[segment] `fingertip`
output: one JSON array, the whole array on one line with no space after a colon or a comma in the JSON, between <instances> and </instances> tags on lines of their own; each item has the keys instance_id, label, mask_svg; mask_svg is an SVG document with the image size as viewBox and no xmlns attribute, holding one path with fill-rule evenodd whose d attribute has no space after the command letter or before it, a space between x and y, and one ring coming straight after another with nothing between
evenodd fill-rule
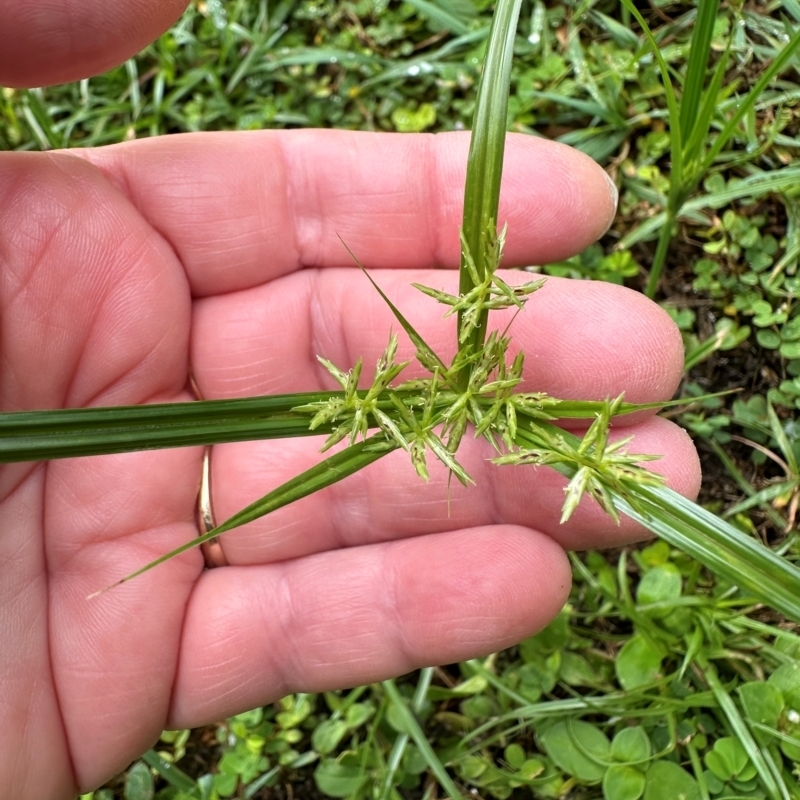
<instances>
[{"instance_id":1,"label":"fingertip","mask_svg":"<svg viewBox=\"0 0 800 800\"><path fill-rule=\"evenodd\" d=\"M549 277L522 312L532 317L528 324L518 323L515 329L521 348L526 354L526 390L541 391L562 399L601 400L624 393L627 403L649 403L670 399L679 385L683 371L683 348L680 333L671 318L656 304L639 293L621 286L598 281L582 281ZM637 423L656 412L648 411L626 417L623 424Z\"/></svg>"},{"instance_id":2,"label":"fingertip","mask_svg":"<svg viewBox=\"0 0 800 800\"><path fill-rule=\"evenodd\" d=\"M523 134L508 135L504 166L500 210L501 221L509 221L508 241L505 253L507 265L528 265L532 252L531 242L535 242L536 263L547 263L569 257L596 241L608 230L616 212L618 197L616 186L602 167L587 155L567 145Z\"/></svg>"},{"instance_id":3,"label":"fingertip","mask_svg":"<svg viewBox=\"0 0 800 800\"><path fill-rule=\"evenodd\" d=\"M699 495L702 479L700 459L694 443L686 430L666 419L655 417L652 421L653 433L659 437L661 446L666 454L663 460L654 464L654 471L660 472L664 476L669 487L690 500L695 500Z\"/></svg>"},{"instance_id":4,"label":"fingertip","mask_svg":"<svg viewBox=\"0 0 800 800\"><path fill-rule=\"evenodd\" d=\"M542 629L558 614L568 598L571 585L571 568L565 552L557 542L538 531L524 526L506 524L481 527L416 539L412 546L404 546L413 560L402 565L403 575L414 574L417 588L404 596L402 618L416 621L413 636L405 635L422 645L412 658L420 665L434 657L441 663L484 655L515 644ZM449 539L451 543L446 571L442 569L443 544ZM458 636L452 636L453 620L459 620ZM424 550L429 550L430 558L424 556Z\"/></svg>"},{"instance_id":5,"label":"fingertip","mask_svg":"<svg viewBox=\"0 0 800 800\"><path fill-rule=\"evenodd\" d=\"M124 2L100 0L0 0L0 16L3 20L3 30L14 34L0 36L0 85L12 87L46 86L76 80L98 74L122 63L154 40L176 21L186 7L188 0L139 0Z\"/></svg>"}]
</instances>

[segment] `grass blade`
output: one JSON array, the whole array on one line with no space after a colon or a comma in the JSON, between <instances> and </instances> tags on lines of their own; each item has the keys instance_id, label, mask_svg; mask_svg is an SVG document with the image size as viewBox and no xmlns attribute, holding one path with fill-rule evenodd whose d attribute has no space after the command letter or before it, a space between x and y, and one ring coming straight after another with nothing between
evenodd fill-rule
<instances>
[{"instance_id":1,"label":"grass blade","mask_svg":"<svg viewBox=\"0 0 800 800\"><path fill-rule=\"evenodd\" d=\"M383 291L363 266L349 247L340 237L340 240L356 264L361 270L390 309L417 349L419 355L423 356L429 364L438 366L443 374L447 372L447 368L443 361L428 344Z\"/></svg>"},{"instance_id":2,"label":"grass blade","mask_svg":"<svg viewBox=\"0 0 800 800\"><path fill-rule=\"evenodd\" d=\"M514 44L521 0L499 0L496 6L489 35L488 49L479 86L468 160L464 200L463 235L480 279L485 275L485 253L498 224L499 200L508 112L508 93ZM484 311L480 321L470 335L470 348L475 352L481 347L485 338L488 312ZM475 286L462 253L460 273L460 294L465 295ZM458 329L462 327L461 313L459 314Z\"/></svg>"},{"instance_id":3,"label":"grass blade","mask_svg":"<svg viewBox=\"0 0 800 800\"><path fill-rule=\"evenodd\" d=\"M427 763L442 788L452 800L463 800L463 795L458 789L433 749L419 723L400 693L394 681L390 680L382 682L384 690L400 716L408 733Z\"/></svg>"},{"instance_id":4,"label":"grass blade","mask_svg":"<svg viewBox=\"0 0 800 800\"><path fill-rule=\"evenodd\" d=\"M707 0L699 4L691 38L689 56L680 109L680 126L683 141L687 141L696 125L710 53L713 34L719 7L719 0Z\"/></svg>"},{"instance_id":5,"label":"grass blade","mask_svg":"<svg viewBox=\"0 0 800 800\"><path fill-rule=\"evenodd\" d=\"M308 431L309 416L291 411L294 407L329 398L337 393L321 393L315 392L236 399L153 405L15 412L0 414L0 463L107 454L159 448L178 447L325 433L324 429Z\"/></svg>"},{"instance_id":6,"label":"grass blade","mask_svg":"<svg viewBox=\"0 0 800 800\"><path fill-rule=\"evenodd\" d=\"M410 733L400 733L395 740L387 762L384 780L378 800L388 800L393 786L393 780L404 754L410 738ZM418 682L411 703L411 709L414 714L419 714L423 708L433 676L433 667L421 669Z\"/></svg>"},{"instance_id":7,"label":"grass blade","mask_svg":"<svg viewBox=\"0 0 800 800\"><path fill-rule=\"evenodd\" d=\"M751 110L775 76L788 66L800 46L800 30L797 30L762 75L745 97L737 104L735 112L714 140L698 170L698 181L705 173L725 146L742 120Z\"/></svg>"},{"instance_id":8,"label":"grass blade","mask_svg":"<svg viewBox=\"0 0 800 800\"><path fill-rule=\"evenodd\" d=\"M756 768L762 783L772 800L790 800L789 792L779 772L772 763L767 761L735 704L719 679L716 669L713 664L707 663L701 666L704 675L721 709L728 721L735 736L742 745Z\"/></svg>"},{"instance_id":9,"label":"grass blade","mask_svg":"<svg viewBox=\"0 0 800 800\"><path fill-rule=\"evenodd\" d=\"M683 181L683 163L682 156L683 148L680 122L681 116L673 87L670 71L661 53L660 46L639 10L635 6L631 0L621 0L625 8L629 10L641 27L648 41L661 73L668 109L671 145L670 150L672 162L671 169L671 185L681 185Z\"/></svg>"},{"instance_id":10,"label":"grass blade","mask_svg":"<svg viewBox=\"0 0 800 800\"><path fill-rule=\"evenodd\" d=\"M197 784L184 772L175 765L163 759L155 750L151 749L142 756L143 761L158 772L158 773L166 782L175 787L182 792L196 795Z\"/></svg>"},{"instance_id":11,"label":"grass blade","mask_svg":"<svg viewBox=\"0 0 800 800\"><path fill-rule=\"evenodd\" d=\"M428 0L408 0L409 4L443 28L457 35L463 35L469 33L471 29L470 25L460 19L449 11Z\"/></svg>"},{"instance_id":12,"label":"grass blade","mask_svg":"<svg viewBox=\"0 0 800 800\"><path fill-rule=\"evenodd\" d=\"M638 510L623 498L614 498L620 510L669 542L695 558L712 571L751 594L754 598L771 606L790 619L800 622L800 569L729 524L668 488L639 487L634 498Z\"/></svg>"},{"instance_id":13,"label":"grass blade","mask_svg":"<svg viewBox=\"0 0 800 800\"><path fill-rule=\"evenodd\" d=\"M194 538L91 596L95 596L126 582L183 553L223 533L257 519L344 479L379 459L396 448L380 435L350 446L291 479L240 511L223 523L201 536Z\"/></svg>"}]
</instances>

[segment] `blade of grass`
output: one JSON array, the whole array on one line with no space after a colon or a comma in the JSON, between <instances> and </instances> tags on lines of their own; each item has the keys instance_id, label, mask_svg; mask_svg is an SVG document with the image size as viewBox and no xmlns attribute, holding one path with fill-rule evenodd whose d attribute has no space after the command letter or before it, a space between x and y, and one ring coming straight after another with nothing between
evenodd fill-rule
<instances>
[{"instance_id":1,"label":"blade of grass","mask_svg":"<svg viewBox=\"0 0 800 800\"><path fill-rule=\"evenodd\" d=\"M309 431L309 415L293 412L292 408L312 402L326 400L338 393L304 393L264 397L139 406L0 413L0 463L107 454L140 450L325 433L324 429Z\"/></svg>"},{"instance_id":2,"label":"blade of grass","mask_svg":"<svg viewBox=\"0 0 800 800\"><path fill-rule=\"evenodd\" d=\"M736 106L736 110L718 135L714 139L702 163L698 168L698 182L708 169L725 146L744 117L748 114L775 76L788 67L800 47L800 30L797 30L772 62L749 92Z\"/></svg>"},{"instance_id":3,"label":"blade of grass","mask_svg":"<svg viewBox=\"0 0 800 800\"><path fill-rule=\"evenodd\" d=\"M393 786L393 780L410 740L410 733L404 732L397 735L386 765L386 771L379 800L388 800ZM433 668L425 668L420 671L419 679L411 703L411 710L416 716L422 711L433 676Z\"/></svg>"},{"instance_id":4,"label":"blade of grass","mask_svg":"<svg viewBox=\"0 0 800 800\"><path fill-rule=\"evenodd\" d=\"M786 559L780 557L733 526L667 488L639 487L635 493L634 501L639 509L632 507L625 498L615 498L619 510L695 558L712 571L751 594L756 599L771 606L790 619L800 622L800 569Z\"/></svg>"},{"instance_id":5,"label":"blade of grass","mask_svg":"<svg viewBox=\"0 0 800 800\"><path fill-rule=\"evenodd\" d=\"M734 83L722 89L727 68L730 49L730 40L716 67L711 81L706 91L699 109L695 115L695 123L684 136L684 158L687 163L695 162L700 153L709 133L714 115L718 109L720 101L728 96L737 87Z\"/></svg>"},{"instance_id":6,"label":"blade of grass","mask_svg":"<svg viewBox=\"0 0 800 800\"><path fill-rule=\"evenodd\" d=\"M692 32L686 75L683 88L679 118L683 142L687 141L698 123L697 112L700 105L710 53L713 34L719 7L719 0L706 0L698 5L697 15Z\"/></svg>"},{"instance_id":7,"label":"blade of grass","mask_svg":"<svg viewBox=\"0 0 800 800\"><path fill-rule=\"evenodd\" d=\"M756 496L757 492L722 446L713 439L708 439L708 443L733 478L749 499ZM786 520L769 504L761 500L759 505L769 518L771 523L779 530L784 530L786 526ZM724 516L729 516L735 514L737 510L729 509ZM738 510L742 510L739 506Z\"/></svg>"},{"instance_id":8,"label":"blade of grass","mask_svg":"<svg viewBox=\"0 0 800 800\"><path fill-rule=\"evenodd\" d=\"M437 5L427 0L408 0L408 3L443 28L457 35L463 35L469 33L471 29L470 25L460 19L453 14Z\"/></svg>"},{"instance_id":9,"label":"blade of grass","mask_svg":"<svg viewBox=\"0 0 800 800\"><path fill-rule=\"evenodd\" d=\"M122 584L187 551L226 532L266 515L271 512L336 483L368 466L396 448L379 435L348 447L291 479L235 514L225 522L203 535L189 541L131 573L108 587L90 596L94 597Z\"/></svg>"},{"instance_id":10,"label":"blade of grass","mask_svg":"<svg viewBox=\"0 0 800 800\"><path fill-rule=\"evenodd\" d=\"M142 756L142 760L158 772L158 773L166 782L175 787L182 792L197 796L196 790L197 786L196 782L174 764L163 759L156 751L151 749Z\"/></svg>"},{"instance_id":11,"label":"blade of grass","mask_svg":"<svg viewBox=\"0 0 800 800\"><path fill-rule=\"evenodd\" d=\"M466 175L463 222L463 234L480 280L486 273L485 258L488 246L495 234L498 222L499 199L503 162L508 110L508 93L514 44L521 0L498 0L489 35L488 49L478 90ZM468 345L472 352L479 350L485 340L488 312L484 311L477 325L471 333ZM460 272L460 293L465 295L475 286L462 253ZM463 325L459 314L458 329Z\"/></svg>"},{"instance_id":12,"label":"blade of grass","mask_svg":"<svg viewBox=\"0 0 800 800\"><path fill-rule=\"evenodd\" d=\"M683 174L683 165L682 156L683 148L680 121L681 116L675 93L672 84L672 80L669 68L661 53L660 46L640 12L631 0L621 0L624 7L629 10L641 27L648 41L662 76L669 115L670 127L671 180L678 184L682 184Z\"/></svg>"},{"instance_id":13,"label":"blade of grass","mask_svg":"<svg viewBox=\"0 0 800 800\"><path fill-rule=\"evenodd\" d=\"M463 796L456 786L432 747L419 723L402 696L393 680L387 680L381 684L390 700L393 704L407 731L442 788L452 800L463 800Z\"/></svg>"},{"instance_id":14,"label":"blade of grass","mask_svg":"<svg viewBox=\"0 0 800 800\"><path fill-rule=\"evenodd\" d=\"M444 362L426 342L423 338L382 290L345 242L339 237L343 245L347 249L348 253L370 282L383 300L388 306L415 346L418 352L424 356L431 362L437 365L443 374L447 372L447 368Z\"/></svg>"},{"instance_id":15,"label":"blade of grass","mask_svg":"<svg viewBox=\"0 0 800 800\"><path fill-rule=\"evenodd\" d=\"M719 679L716 669L713 664L701 662L701 670L732 730L736 738L743 746L756 769L763 785L772 800L790 800L789 791L780 773L771 761L767 761L735 704Z\"/></svg>"},{"instance_id":16,"label":"blade of grass","mask_svg":"<svg viewBox=\"0 0 800 800\"><path fill-rule=\"evenodd\" d=\"M149 449L203 445L259 439L284 438L332 433L333 425L328 423L309 430L310 416L292 409L312 403L344 396L343 391L322 393L316 392L249 398L140 406L68 409L0 414L0 463L6 463L121 453ZM601 402L566 401L558 406L559 416L573 418L591 418L603 407ZM418 348L423 350L445 370L443 363L396 308L391 308ZM649 404L621 404L620 413L625 414L644 409L683 405L706 399L702 397ZM393 419L396 412L390 401L378 405ZM494 401L490 398L481 398L480 403L490 406Z\"/></svg>"}]
</instances>

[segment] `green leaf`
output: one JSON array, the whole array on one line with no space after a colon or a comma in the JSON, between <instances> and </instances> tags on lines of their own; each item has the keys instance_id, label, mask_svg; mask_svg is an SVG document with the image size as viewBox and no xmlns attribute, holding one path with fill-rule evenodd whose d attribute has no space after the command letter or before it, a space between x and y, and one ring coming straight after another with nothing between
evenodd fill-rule
<instances>
[{"instance_id":1,"label":"green leaf","mask_svg":"<svg viewBox=\"0 0 800 800\"><path fill-rule=\"evenodd\" d=\"M354 796L365 782L367 777L360 767L344 764L332 759L324 759L314 771L314 780L318 790L329 797L340 798L346 798Z\"/></svg>"},{"instance_id":2,"label":"green leaf","mask_svg":"<svg viewBox=\"0 0 800 800\"><path fill-rule=\"evenodd\" d=\"M712 39L720 0L706 0L698 5L698 13L693 27L686 75L680 105L680 121L682 136L684 142L690 137L699 111L706 72L708 65Z\"/></svg>"},{"instance_id":3,"label":"green leaf","mask_svg":"<svg viewBox=\"0 0 800 800\"><path fill-rule=\"evenodd\" d=\"M457 34L462 35L470 32L470 26L457 16L449 11L442 8L439 4L425 0L408 0L409 4L436 23L439 27Z\"/></svg>"},{"instance_id":4,"label":"green leaf","mask_svg":"<svg viewBox=\"0 0 800 800\"><path fill-rule=\"evenodd\" d=\"M447 373L447 368L443 361L427 343L400 311L392 302L361 264L347 245L342 242L350 255L361 269L381 297L388 306L397 320L406 332L417 350L418 357L422 356L422 361L432 372L437 366L442 374Z\"/></svg>"},{"instance_id":5,"label":"green leaf","mask_svg":"<svg viewBox=\"0 0 800 800\"><path fill-rule=\"evenodd\" d=\"M724 783L734 779L747 781L756 775L756 770L750 761L743 745L733 737L723 737L716 741L712 750L706 754L705 759L708 769Z\"/></svg>"},{"instance_id":6,"label":"green leaf","mask_svg":"<svg viewBox=\"0 0 800 800\"><path fill-rule=\"evenodd\" d=\"M512 768L519 769L525 761L527 757L525 750L522 746L516 743L512 743L505 748L504 753L504 758Z\"/></svg>"},{"instance_id":7,"label":"green leaf","mask_svg":"<svg viewBox=\"0 0 800 800\"><path fill-rule=\"evenodd\" d=\"M611 755L614 760L625 763L638 763L647 760L651 754L651 745L649 737L641 726L622 728L614 737L611 746Z\"/></svg>"},{"instance_id":8,"label":"green leaf","mask_svg":"<svg viewBox=\"0 0 800 800\"><path fill-rule=\"evenodd\" d=\"M149 767L144 763L139 761L128 770L125 781L124 792L124 800L153 800L155 790L152 774Z\"/></svg>"},{"instance_id":9,"label":"green leaf","mask_svg":"<svg viewBox=\"0 0 800 800\"><path fill-rule=\"evenodd\" d=\"M800 661L794 661L783 664L777 668L767 680L767 684L780 692L786 704L791 705L796 709L800 710Z\"/></svg>"},{"instance_id":10,"label":"green leaf","mask_svg":"<svg viewBox=\"0 0 800 800\"><path fill-rule=\"evenodd\" d=\"M375 711L374 706L370 703L355 703L346 710L345 718L348 728L355 729L366 723L371 718Z\"/></svg>"},{"instance_id":11,"label":"green leaf","mask_svg":"<svg viewBox=\"0 0 800 800\"><path fill-rule=\"evenodd\" d=\"M680 572L675 565L666 563L648 570L642 578L637 589L637 602L641 605L648 605L658 603L667 603L680 597L682 588L682 580Z\"/></svg>"},{"instance_id":12,"label":"green leaf","mask_svg":"<svg viewBox=\"0 0 800 800\"><path fill-rule=\"evenodd\" d=\"M133 572L93 596L126 582L163 563L223 533L252 521L335 483L362 469L392 451L396 447L378 436L350 446L291 479L205 534L191 539L186 543Z\"/></svg>"},{"instance_id":13,"label":"green leaf","mask_svg":"<svg viewBox=\"0 0 800 800\"><path fill-rule=\"evenodd\" d=\"M666 487L631 486L631 494L635 499L635 507L624 498L614 499L620 510L669 542L695 558L708 568L795 621L800 621L800 569L790 561L778 555L732 525Z\"/></svg>"},{"instance_id":14,"label":"green leaf","mask_svg":"<svg viewBox=\"0 0 800 800\"><path fill-rule=\"evenodd\" d=\"M787 43L777 50L777 55L760 76L758 81L751 87L746 96L738 101L735 106L736 110L723 128L712 141L713 142L702 163L697 170L698 178L707 171L722 150L741 122L754 106L774 78L787 67L800 47L800 30L798 30ZM623 0L626 4L630 0Z\"/></svg>"},{"instance_id":15,"label":"green leaf","mask_svg":"<svg viewBox=\"0 0 800 800\"><path fill-rule=\"evenodd\" d=\"M737 690L746 716L750 721L767 726L775 730L778 726L778 721L784 707L784 699L779 689L775 686L769 683L759 681L745 683L739 686ZM762 731L754 730L754 737L761 746L772 744L772 737Z\"/></svg>"},{"instance_id":16,"label":"green leaf","mask_svg":"<svg viewBox=\"0 0 800 800\"><path fill-rule=\"evenodd\" d=\"M487 52L479 85L468 157L462 228L468 251L474 261L479 279L483 279L486 270L485 259L490 241L496 236L500 189L506 133L511 65L521 0L499 0L495 8L490 31ZM485 339L487 315L485 310L470 337L471 351L477 351ZM466 256L462 253L460 272L460 294L467 295L475 285L468 268ZM462 321L459 314L458 330L462 329Z\"/></svg>"},{"instance_id":17,"label":"green leaf","mask_svg":"<svg viewBox=\"0 0 800 800\"><path fill-rule=\"evenodd\" d=\"M189 793L197 788L194 780L193 780L173 763L165 760L154 750L150 750L142 756L142 760L148 765L157 771L160 776L170 784L183 792ZM190 731L182 731L173 733L188 734Z\"/></svg>"},{"instance_id":18,"label":"green leaf","mask_svg":"<svg viewBox=\"0 0 800 800\"><path fill-rule=\"evenodd\" d=\"M399 728L408 733L425 759L429 768L439 782L442 788L452 800L463 800L462 796L452 779L431 745L419 723L397 688L395 682L390 680L381 683L391 703L391 707L401 722Z\"/></svg>"},{"instance_id":19,"label":"green leaf","mask_svg":"<svg viewBox=\"0 0 800 800\"><path fill-rule=\"evenodd\" d=\"M294 412L293 408L312 402L329 399L331 395L316 392L240 399L168 404L0 413L0 463L107 454L157 448L178 447L312 434L307 415Z\"/></svg>"},{"instance_id":20,"label":"green leaf","mask_svg":"<svg viewBox=\"0 0 800 800\"><path fill-rule=\"evenodd\" d=\"M631 766L623 765L614 765L607 770L603 778L602 785L604 800L638 800L644 792L646 780L643 772Z\"/></svg>"},{"instance_id":21,"label":"green leaf","mask_svg":"<svg viewBox=\"0 0 800 800\"><path fill-rule=\"evenodd\" d=\"M646 772L646 786L643 800L703 800L697 781L688 772L673 762L661 760L654 763Z\"/></svg>"},{"instance_id":22,"label":"green leaf","mask_svg":"<svg viewBox=\"0 0 800 800\"><path fill-rule=\"evenodd\" d=\"M640 634L636 633L624 644L617 657L615 664L617 678L624 689L629 690L652 683L662 677L662 662L664 655L663 650L650 640Z\"/></svg>"},{"instance_id":23,"label":"green leaf","mask_svg":"<svg viewBox=\"0 0 800 800\"><path fill-rule=\"evenodd\" d=\"M312 747L320 754L326 755L334 751L338 746L348 731L348 725L344 720L338 719L327 719L320 723L315 729L312 735L311 740Z\"/></svg>"},{"instance_id":24,"label":"green leaf","mask_svg":"<svg viewBox=\"0 0 800 800\"><path fill-rule=\"evenodd\" d=\"M570 617L569 612L562 610L554 620L537 634L524 640L520 645L521 653L525 660L531 660L543 654L549 653L564 647L569 639L570 631L569 621Z\"/></svg>"},{"instance_id":25,"label":"green leaf","mask_svg":"<svg viewBox=\"0 0 800 800\"><path fill-rule=\"evenodd\" d=\"M758 745L727 690L721 683L714 663L708 663L701 657L699 661L706 680L720 709L725 716L732 733L745 750L770 798L774 800L783 800L789 795L787 786L768 751L762 751Z\"/></svg>"},{"instance_id":26,"label":"green leaf","mask_svg":"<svg viewBox=\"0 0 800 800\"><path fill-rule=\"evenodd\" d=\"M599 784L606 771L610 755L610 744L607 737L597 726L581 721L566 720L559 722L545 730L541 735L542 746L550 757L560 769L588 784Z\"/></svg>"}]
</instances>

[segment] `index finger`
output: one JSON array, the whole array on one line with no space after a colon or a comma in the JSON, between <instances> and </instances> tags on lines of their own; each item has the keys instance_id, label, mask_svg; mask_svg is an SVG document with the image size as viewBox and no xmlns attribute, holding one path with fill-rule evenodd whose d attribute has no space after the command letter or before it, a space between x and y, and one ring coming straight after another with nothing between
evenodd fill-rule
<instances>
[{"instance_id":1,"label":"index finger","mask_svg":"<svg viewBox=\"0 0 800 800\"><path fill-rule=\"evenodd\" d=\"M149 222L167 239L183 263L195 297L248 289L305 267L353 266L339 238L344 239L369 268L457 267L459 259L459 238L469 133L394 134L320 130L193 134L156 138L78 153L98 166L132 201ZM505 266L550 262L575 254L602 235L610 223L616 206L616 191L599 165L573 148L529 136L511 134L507 140L499 223L508 223Z\"/></svg>"}]
</instances>

